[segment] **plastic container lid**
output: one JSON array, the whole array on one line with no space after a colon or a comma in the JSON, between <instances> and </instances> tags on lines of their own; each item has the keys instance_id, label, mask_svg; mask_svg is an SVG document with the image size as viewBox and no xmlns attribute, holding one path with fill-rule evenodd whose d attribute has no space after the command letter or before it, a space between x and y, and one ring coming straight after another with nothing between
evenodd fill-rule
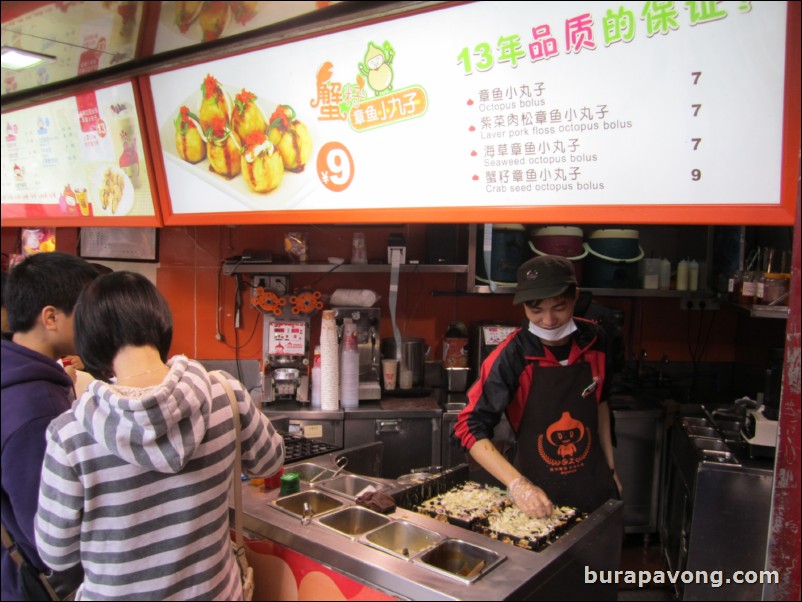
<instances>
[{"instance_id":1,"label":"plastic container lid","mask_svg":"<svg viewBox=\"0 0 802 602\"><path fill-rule=\"evenodd\" d=\"M639 238L639 231L632 229L600 229L592 232L589 238L594 239L610 238L637 239Z\"/></svg>"},{"instance_id":2,"label":"plastic container lid","mask_svg":"<svg viewBox=\"0 0 802 602\"><path fill-rule=\"evenodd\" d=\"M582 229L578 227L562 226L549 226L547 227L543 227L533 231L533 236L537 237L540 236L574 236L583 237L584 235Z\"/></svg>"},{"instance_id":3,"label":"plastic container lid","mask_svg":"<svg viewBox=\"0 0 802 602\"><path fill-rule=\"evenodd\" d=\"M504 230L521 231L525 231L524 225L520 224L492 224L494 230Z\"/></svg>"}]
</instances>

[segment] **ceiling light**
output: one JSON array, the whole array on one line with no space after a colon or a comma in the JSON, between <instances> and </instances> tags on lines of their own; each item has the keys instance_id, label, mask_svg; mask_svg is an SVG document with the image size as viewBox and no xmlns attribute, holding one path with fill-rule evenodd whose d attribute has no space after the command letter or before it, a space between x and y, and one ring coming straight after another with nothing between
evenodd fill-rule
<instances>
[{"instance_id":1,"label":"ceiling light","mask_svg":"<svg viewBox=\"0 0 802 602\"><path fill-rule=\"evenodd\" d=\"M20 70L32 67L44 62L51 62L56 60L56 57L11 47L2 46L2 68L16 70Z\"/></svg>"}]
</instances>

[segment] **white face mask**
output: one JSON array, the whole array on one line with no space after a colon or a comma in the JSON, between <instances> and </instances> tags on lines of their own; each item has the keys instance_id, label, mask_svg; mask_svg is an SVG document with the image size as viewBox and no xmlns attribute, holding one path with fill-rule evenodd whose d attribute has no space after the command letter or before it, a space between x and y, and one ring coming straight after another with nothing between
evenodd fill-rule
<instances>
[{"instance_id":1,"label":"white face mask","mask_svg":"<svg viewBox=\"0 0 802 602\"><path fill-rule=\"evenodd\" d=\"M552 342L560 340L570 335L577 330L573 318L564 324L554 329L545 329L534 324L530 320L529 331L541 339Z\"/></svg>"}]
</instances>

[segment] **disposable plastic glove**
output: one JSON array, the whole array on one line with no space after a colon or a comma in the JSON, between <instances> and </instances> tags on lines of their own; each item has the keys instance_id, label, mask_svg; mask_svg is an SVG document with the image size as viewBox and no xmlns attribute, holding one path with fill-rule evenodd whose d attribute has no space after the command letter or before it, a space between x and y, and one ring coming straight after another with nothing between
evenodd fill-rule
<instances>
[{"instance_id":1,"label":"disposable plastic glove","mask_svg":"<svg viewBox=\"0 0 802 602\"><path fill-rule=\"evenodd\" d=\"M508 493L513 502L521 511L534 518L542 518L550 516L553 511L553 505L544 491L530 482L526 477L518 477L511 482L508 487Z\"/></svg>"}]
</instances>

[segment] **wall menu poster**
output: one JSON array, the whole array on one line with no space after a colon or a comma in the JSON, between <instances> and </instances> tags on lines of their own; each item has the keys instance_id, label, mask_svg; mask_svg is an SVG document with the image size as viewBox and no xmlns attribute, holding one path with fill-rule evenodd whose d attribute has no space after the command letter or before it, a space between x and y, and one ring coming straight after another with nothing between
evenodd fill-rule
<instances>
[{"instance_id":1,"label":"wall menu poster","mask_svg":"<svg viewBox=\"0 0 802 602\"><path fill-rule=\"evenodd\" d=\"M785 2L619 2L480 2L454 6L256 51L150 76L150 86L170 200L167 221L189 215L249 212L291 212L295 221L340 209L341 220L378 221L377 210L394 209L413 217L418 209L445 208L453 221L476 219L486 208L576 208L577 221L589 221L589 209L646 207L663 209L663 222L700 206L709 208L781 206L787 6Z\"/></svg>"},{"instance_id":2,"label":"wall menu poster","mask_svg":"<svg viewBox=\"0 0 802 602\"><path fill-rule=\"evenodd\" d=\"M146 163L132 83L128 82L2 114L2 215L4 220L16 218L86 224L106 218L153 218L149 222L134 225L158 225Z\"/></svg>"}]
</instances>

